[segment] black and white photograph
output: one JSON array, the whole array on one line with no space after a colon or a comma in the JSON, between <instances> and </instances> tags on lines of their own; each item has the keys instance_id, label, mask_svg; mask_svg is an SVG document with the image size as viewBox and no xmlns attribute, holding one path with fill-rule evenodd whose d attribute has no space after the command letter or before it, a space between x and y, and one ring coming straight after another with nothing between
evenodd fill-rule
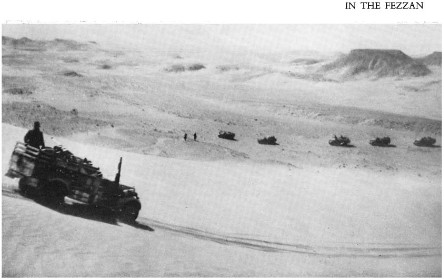
<instances>
[{"instance_id":1,"label":"black and white photograph","mask_svg":"<svg viewBox=\"0 0 444 280\"><path fill-rule=\"evenodd\" d=\"M79 23L2 22L2 277L13 277L308 277L442 277L442 27L441 23L329 24L255 24Z\"/></svg>"}]
</instances>

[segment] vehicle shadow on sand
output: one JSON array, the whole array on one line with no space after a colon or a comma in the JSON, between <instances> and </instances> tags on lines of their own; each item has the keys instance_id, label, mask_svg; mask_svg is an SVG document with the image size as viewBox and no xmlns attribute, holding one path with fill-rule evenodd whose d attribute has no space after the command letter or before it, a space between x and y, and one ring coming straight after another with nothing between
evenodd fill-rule
<instances>
[{"instance_id":1,"label":"vehicle shadow on sand","mask_svg":"<svg viewBox=\"0 0 444 280\"><path fill-rule=\"evenodd\" d=\"M417 147L426 148L441 148L441 145L431 145L427 146L419 146Z\"/></svg>"},{"instance_id":2,"label":"vehicle shadow on sand","mask_svg":"<svg viewBox=\"0 0 444 280\"><path fill-rule=\"evenodd\" d=\"M62 214L67 215L73 216L85 219L90 220L96 221L118 226L122 223L133 227L138 229L150 231L154 231L154 229L146 225L138 223L137 221L133 222L129 222L121 219L120 220L118 214L110 210L103 207L99 207L90 205L81 204L69 201L64 203L59 203L51 201L44 197L36 195L31 195L24 193L20 191L16 191L22 196L28 198L34 201L41 206L45 207Z\"/></svg>"},{"instance_id":3,"label":"vehicle shadow on sand","mask_svg":"<svg viewBox=\"0 0 444 280\"><path fill-rule=\"evenodd\" d=\"M356 148L356 146L352 144L349 144L341 147L348 148Z\"/></svg>"},{"instance_id":4,"label":"vehicle shadow on sand","mask_svg":"<svg viewBox=\"0 0 444 280\"><path fill-rule=\"evenodd\" d=\"M356 146L352 144L349 144L345 145L329 145L333 147L348 148L356 148Z\"/></svg>"},{"instance_id":5,"label":"vehicle shadow on sand","mask_svg":"<svg viewBox=\"0 0 444 280\"><path fill-rule=\"evenodd\" d=\"M372 145L373 147L384 148L395 148L398 146L391 144L387 144L389 145Z\"/></svg>"}]
</instances>

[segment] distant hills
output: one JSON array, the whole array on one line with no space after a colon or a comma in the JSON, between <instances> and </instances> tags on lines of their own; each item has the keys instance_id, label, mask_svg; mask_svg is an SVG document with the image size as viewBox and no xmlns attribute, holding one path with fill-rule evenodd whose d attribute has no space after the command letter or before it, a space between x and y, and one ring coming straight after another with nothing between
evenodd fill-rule
<instances>
[{"instance_id":1,"label":"distant hills","mask_svg":"<svg viewBox=\"0 0 444 280\"><path fill-rule=\"evenodd\" d=\"M328 64L322 66L320 71L326 74L333 73L338 74L344 78L352 78L356 76L367 76L377 78L396 76L411 76L415 77L428 75L431 72L423 62L414 59L399 50L377 49L354 49L348 54L342 56L336 60Z\"/></svg>"},{"instance_id":2,"label":"distant hills","mask_svg":"<svg viewBox=\"0 0 444 280\"><path fill-rule=\"evenodd\" d=\"M74 40L56 39L49 41L32 40L26 37L23 37L19 39L15 39L10 37L2 36L2 46L8 46L17 49L32 51L42 51L50 49L55 50L84 50L89 48L91 43L90 44L80 43Z\"/></svg>"},{"instance_id":3,"label":"distant hills","mask_svg":"<svg viewBox=\"0 0 444 280\"><path fill-rule=\"evenodd\" d=\"M420 58L416 60L426 65L435 66L442 66L442 52L433 52L433 53L421 58Z\"/></svg>"},{"instance_id":4,"label":"distant hills","mask_svg":"<svg viewBox=\"0 0 444 280\"><path fill-rule=\"evenodd\" d=\"M419 77L428 75L432 71L427 66L442 66L442 52L434 52L424 57L416 58L412 58L400 50L388 49L354 49L347 54L335 55L336 59L332 61L332 56L324 56L319 53L311 51L294 51L287 53L281 53L263 54L259 55L259 59L265 59L267 63L271 61L274 63L288 63L298 70L306 70L312 73L302 73L291 72L289 75L293 77L314 78L318 81L320 76L324 80L343 80L359 78L367 78L374 79L386 77ZM80 51L93 49L97 49L97 43L93 41L85 42L80 42L72 40L61 39L47 40L34 40L24 37L17 39L5 36L2 36L2 45L4 50L14 49L28 51ZM174 64L164 70L168 72L180 72L186 70L186 65L178 65ZM198 69L192 67L188 70L192 71L201 69L207 66L201 66L197 65ZM231 63L226 65L237 65L238 61ZM224 67L218 70L225 71L229 68ZM238 58L238 56L229 56L229 59ZM192 52L193 55L198 52Z\"/></svg>"}]
</instances>

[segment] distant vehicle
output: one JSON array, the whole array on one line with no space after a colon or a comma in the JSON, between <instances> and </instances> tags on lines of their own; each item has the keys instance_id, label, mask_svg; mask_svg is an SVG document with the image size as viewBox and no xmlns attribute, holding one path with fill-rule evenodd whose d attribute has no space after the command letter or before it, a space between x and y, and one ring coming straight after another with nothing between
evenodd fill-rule
<instances>
[{"instance_id":1,"label":"distant vehicle","mask_svg":"<svg viewBox=\"0 0 444 280\"><path fill-rule=\"evenodd\" d=\"M429 147L433 147L436 142L436 139L431 137L424 137L419 140L415 140L414 143L414 145L419 146Z\"/></svg>"},{"instance_id":2,"label":"distant vehicle","mask_svg":"<svg viewBox=\"0 0 444 280\"><path fill-rule=\"evenodd\" d=\"M234 140L235 136L235 133L226 131L221 131L223 130L219 131L219 133L218 137L221 138L230 140Z\"/></svg>"},{"instance_id":3,"label":"distant vehicle","mask_svg":"<svg viewBox=\"0 0 444 280\"><path fill-rule=\"evenodd\" d=\"M334 139L329 140L329 144L333 146L348 146L350 143L351 142L349 138L341 135L339 138L335 135L334 134Z\"/></svg>"},{"instance_id":4,"label":"distant vehicle","mask_svg":"<svg viewBox=\"0 0 444 280\"><path fill-rule=\"evenodd\" d=\"M85 204L92 205L109 209L120 215L128 222L133 222L137 219L141 206L139 198L135 188L120 184L122 157L120 160L117 173L114 181L103 178L102 174L98 167L94 167L86 158L83 159L75 156L70 152L60 146L56 146L51 148L38 149L20 142L17 142L11 157L8 171L6 175L11 178L20 178L19 187L21 191L30 195L37 195L42 197L48 202L63 203L65 196Z\"/></svg>"},{"instance_id":5,"label":"distant vehicle","mask_svg":"<svg viewBox=\"0 0 444 280\"><path fill-rule=\"evenodd\" d=\"M383 137L381 138L377 137L376 139L372 140L369 141L370 145L375 146L382 146L380 147L388 146L390 145L391 139L388 137Z\"/></svg>"},{"instance_id":6,"label":"distant vehicle","mask_svg":"<svg viewBox=\"0 0 444 280\"><path fill-rule=\"evenodd\" d=\"M273 136L269 136L271 137L265 137L262 139L258 139L258 143L260 144L273 145L277 145L277 139Z\"/></svg>"}]
</instances>

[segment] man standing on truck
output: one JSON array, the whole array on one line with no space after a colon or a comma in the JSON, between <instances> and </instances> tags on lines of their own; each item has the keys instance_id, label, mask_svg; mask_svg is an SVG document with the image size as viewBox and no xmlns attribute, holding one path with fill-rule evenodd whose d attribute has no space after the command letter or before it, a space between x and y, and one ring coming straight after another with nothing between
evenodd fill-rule
<instances>
[{"instance_id":1,"label":"man standing on truck","mask_svg":"<svg viewBox=\"0 0 444 280\"><path fill-rule=\"evenodd\" d=\"M34 121L34 129L27 132L24 138L24 142L29 145L39 149L45 147L44 141L43 134L40 130L40 124L37 120L35 123Z\"/></svg>"}]
</instances>

